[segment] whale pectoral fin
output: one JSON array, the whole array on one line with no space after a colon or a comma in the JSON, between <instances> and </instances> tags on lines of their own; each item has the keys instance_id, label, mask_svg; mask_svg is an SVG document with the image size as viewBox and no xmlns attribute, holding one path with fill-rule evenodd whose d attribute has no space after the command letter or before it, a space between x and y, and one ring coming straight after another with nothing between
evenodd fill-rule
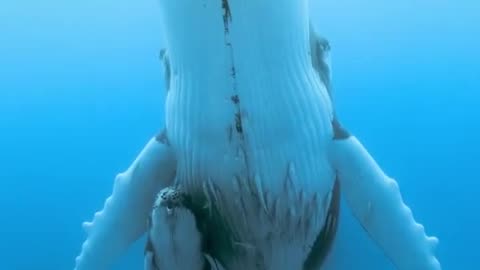
<instances>
[{"instance_id":1,"label":"whale pectoral fin","mask_svg":"<svg viewBox=\"0 0 480 270\"><path fill-rule=\"evenodd\" d=\"M137 239L146 231L147 220L157 193L161 188L173 182L176 164L174 156L166 140L161 141L165 136L151 139L127 171L116 176L112 195L106 200L103 210L96 213L92 222L87 222L83 224L88 236L82 247L81 253L76 260L76 270L107 270L115 260Z\"/></svg>"},{"instance_id":2,"label":"whale pectoral fin","mask_svg":"<svg viewBox=\"0 0 480 270\"><path fill-rule=\"evenodd\" d=\"M397 182L386 175L360 142L354 136L348 136L333 140L330 152L331 162L337 171L345 198L354 215L370 236L383 250L399 270L435 270L442 269L434 254L434 249L438 242L437 238L427 236L422 225L418 224L414 219L411 211L405 204L401 196Z\"/></svg>"}]
</instances>

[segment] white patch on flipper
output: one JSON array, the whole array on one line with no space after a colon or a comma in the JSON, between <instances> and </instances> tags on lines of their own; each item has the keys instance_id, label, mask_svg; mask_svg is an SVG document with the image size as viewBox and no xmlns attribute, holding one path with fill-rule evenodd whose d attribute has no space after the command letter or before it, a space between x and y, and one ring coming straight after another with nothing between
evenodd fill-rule
<instances>
[{"instance_id":1,"label":"white patch on flipper","mask_svg":"<svg viewBox=\"0 0 480 270\"><path fill-rule=\"evenodd\" d=\"M96 213L92 222L87 222L83 224L88 236L82 247L81 253L76 259L76 270L107 270L115 260L137 239L145 232L147 218L154 200L155 196L162 186L167 186L173 181L176 163L173 154L168 147L152 138L126 172L118 175L115 181L112 195L107 199L103 210Z\"/></svg>"},{"instance_id":2,"label":"white patch on flipper","mask_svg":"<svg viewBox=\"0 0 480 270\"><path fill-rule=\"evenodd\" d=\"M440 270L441 266L434 254L434 249L439 240L434 237L428 237L425 233L424 228L414 220L411 210L403 202L397 183L385 174L363 146L355 137L351 136L347 139L341 140L334 140L330 149L331 161L334 167L338 170L339 176L347 202L356 217L368 233L392 261L399 270Z\"/></svg>"}]
</instances>

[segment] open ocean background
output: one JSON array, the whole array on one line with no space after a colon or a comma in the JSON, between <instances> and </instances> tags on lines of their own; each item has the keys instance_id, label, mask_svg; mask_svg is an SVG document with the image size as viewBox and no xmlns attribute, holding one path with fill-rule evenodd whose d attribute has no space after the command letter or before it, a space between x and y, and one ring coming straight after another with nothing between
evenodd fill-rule
<instances>
[{"instance_id":1,"label":"open ocean background","mask_svg":"<svg viewBox=\"0 0 480 270\"><path fill-rule=\"evenodd\" d=\"M73 269L75 258L85 237L80 225L102 207L105 199L111 193L114 176L127 168L146 143L163 125L164 84L159 52L162 47L158 4L153 0L85 0L81 1L37 0L0 0L0 270L58 270ZM428 233L439 237L438 255L445 270L478 270L480 245L480 141L480 2L473 0L406 0L402 1L358 0L313 0L312 12L317 30L331 41L336 106L343 124L362 141L387 173L398 180L404 198ZM338 265L328 270L373 269L394 269L370 240L344 205L339 234L329 265ZM117 270L143 269L143 241L139 241L118 264Z\"/></svg>"}]
</instances>

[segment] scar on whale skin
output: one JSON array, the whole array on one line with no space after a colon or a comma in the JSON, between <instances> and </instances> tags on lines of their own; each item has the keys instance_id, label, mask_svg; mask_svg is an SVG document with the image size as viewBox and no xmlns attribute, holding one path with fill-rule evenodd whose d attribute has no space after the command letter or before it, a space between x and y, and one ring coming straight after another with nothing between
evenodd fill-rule
<instances>
[{"instance_id":1,"label":"scar on whale skin","mask_svg":"<svg viewBox=\"0 0 480 270\"><path fill-rule=\"evenodd\" d=\"M241 134L243 133L242 119L240 113L236 113L235 116L235 128L238 133Z\"/></svg>"},{"instance_id":2,"label":"scar on whale skin","mask_svg":"<svg viewBox=\"0 0 480 270\"><path fill-rule=\"evenodd\" d=\"M230 8L228 1L229 0L222 0L222 9L224 10L223 19L224 23L224 27L225 33L228 33L229 31L229 22L231 22L232 18L232 16Z\"/></svg>"},{"instance_id":3,"label":"scar on whale skin","mask_svg":"<svg viewBox=\"0 0 480 270\"><path fill-rule=\"evenodd\" d=\"M238 96L239 95L233 95L231 98L232 102L237 105L239 104L240 100Z\"/></svg>"}]
</instances>

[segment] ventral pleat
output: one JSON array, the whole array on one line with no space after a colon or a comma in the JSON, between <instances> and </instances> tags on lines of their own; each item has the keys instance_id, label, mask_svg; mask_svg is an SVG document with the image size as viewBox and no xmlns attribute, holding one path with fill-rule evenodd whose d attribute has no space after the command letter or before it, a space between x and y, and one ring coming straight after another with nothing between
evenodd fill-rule
<instances>
[{"instance_id":1,"label":"ventral pleat","mask_svg":"<svg viewBox=\"0 0 480 270\"><path fill-rule=\"evenodd\" d=\"M257 175L255 175L254 181L255 181L257 193L258 198L265 213L268 215L268 211L269 213L265 200L265 196L263 186L263 184L259 176Z\"/></svg>"}]
</instances>

